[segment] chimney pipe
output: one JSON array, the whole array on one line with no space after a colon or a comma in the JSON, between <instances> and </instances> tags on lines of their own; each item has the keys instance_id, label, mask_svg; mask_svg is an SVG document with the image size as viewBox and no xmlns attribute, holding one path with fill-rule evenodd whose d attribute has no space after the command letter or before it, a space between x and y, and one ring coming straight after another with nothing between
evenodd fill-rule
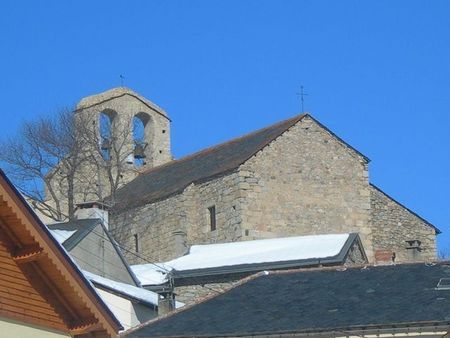
<instances>
[{"instance_id":1,"label":"chimney pipe","mask_svg":"<svg viewBox=\"0 0 450 338\"><path fill-rule=\"evenodd\" d=\"M173 291L168 289L158 293L158 316L161 316L166 314L174 310L175 308L175 295Z\"/></svg>"}]
</instances>

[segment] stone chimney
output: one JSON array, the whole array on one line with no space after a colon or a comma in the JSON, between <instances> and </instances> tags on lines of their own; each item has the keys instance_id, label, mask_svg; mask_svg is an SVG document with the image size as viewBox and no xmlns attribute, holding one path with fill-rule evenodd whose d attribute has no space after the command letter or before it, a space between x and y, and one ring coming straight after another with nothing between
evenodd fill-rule
<instances>
[{"instance_id":1,"label":"stone chimney","mask_svg":"<svg viewBox=\"0 0 450 338\"><path fill-rule=\"evenodd\" d=\"M95 201L96 202L84 202L77 204L75 212L75 217L78 219L93 219L97 218L102 220L104 225L108 229L109 216L108 214L109 206L103 203Z\"/></svg>"}]
</instances>

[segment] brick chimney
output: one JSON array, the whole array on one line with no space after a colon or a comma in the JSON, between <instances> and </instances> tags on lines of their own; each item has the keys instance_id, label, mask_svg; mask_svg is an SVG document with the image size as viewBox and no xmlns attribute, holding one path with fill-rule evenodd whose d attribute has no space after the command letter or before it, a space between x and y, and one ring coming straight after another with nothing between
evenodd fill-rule
<instances>
[{"instance_id":1,"label":"brick chimney","mask_svg":"<svg viewBox=\"0 0 450 338\"><path fill-rule=\"evenodd\" d=\"M375 261L377 265L388 265L395 264L395 260L396 256L395 252L394 252L390 250L376 250L375 253Z\"/></svg>"}]
</instances>

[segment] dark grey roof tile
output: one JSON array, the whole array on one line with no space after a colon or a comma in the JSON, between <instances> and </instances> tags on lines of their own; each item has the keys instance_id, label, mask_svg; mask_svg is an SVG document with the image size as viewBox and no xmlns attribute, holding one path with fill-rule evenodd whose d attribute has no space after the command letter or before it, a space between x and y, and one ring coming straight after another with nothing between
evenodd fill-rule
<instances>
[{"instance_id":1,"label":"dark grey roof tile","mask_svg":"<svg viewBox=\"0 0 450 338\"><path fill-rule=\"evenodd\" d=\"M289 271L264 274L213 298L128 332L127 337L174 336L180 337L223 336L315 332L327 332L362 328L389 327L407 325L413 326L449 324L450 302L450 290L436 290L440 278L450 278L450 265L443 263L431 265L422 264L370 267L365 268L333 269Z\"/></svg>"}]
</instances>

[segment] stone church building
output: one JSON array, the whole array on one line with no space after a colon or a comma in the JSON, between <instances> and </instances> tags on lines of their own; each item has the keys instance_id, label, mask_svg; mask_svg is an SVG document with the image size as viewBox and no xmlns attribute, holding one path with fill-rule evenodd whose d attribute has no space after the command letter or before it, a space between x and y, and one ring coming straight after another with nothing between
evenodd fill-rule
<instances>
[{"instance_id":1,"label":"stone church building","mask_svg":"<svg viewBox=\"0 0 450 338\"><path fill-rule=\"evenodd\" d=\"M369 159L340 138L309 114L302 114L243 136L179 159L173 159L170 150L170 120L163 110L141 96L126 88L117 88L80 101L79 111L87 110L98 113L106 112L114 118L127 119L137 116L143 120L146 140L145 165L140 166L130 161L135 174L125 177L116 195L110 210L110 229L118 242L153 261L160 262L170 260L186 253L190 245L239 241L313 234L359 233L369 261L374 262L376 258L387 255L397 262L436 259L436 237L438 229L371 183L369 179ZM131 254L129 261L142 264ZM137 146L130 145L130 152Z\"/></svg>"}]
</instances>

